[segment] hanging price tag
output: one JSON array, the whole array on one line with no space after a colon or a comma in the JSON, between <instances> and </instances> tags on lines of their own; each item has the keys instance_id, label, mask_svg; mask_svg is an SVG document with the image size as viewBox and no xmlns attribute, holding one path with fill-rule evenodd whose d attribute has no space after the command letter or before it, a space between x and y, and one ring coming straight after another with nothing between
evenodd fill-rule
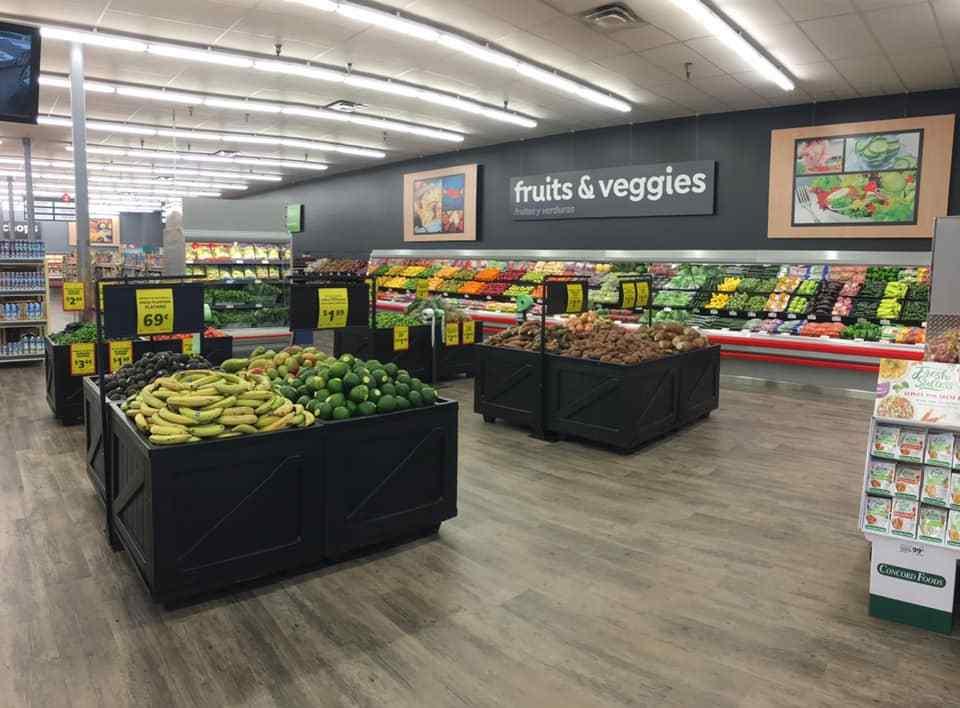
<instances>
[{"instance_id":1,"label":"hanging price tag","mask_svg":"<svg viewBox=\"0 0 960 708\"><path fill-rule=\"evenodd\" d=\"M637 302L637 288L638 284L634 282L623 282L621 284L622 294L620 306L623 309L631 310L635 309Z\"/></svg>"},{"instance_id":2,"label":"hanging price tag","mask_svg":"<svg viewBox=\"0 0 960 708\"><path fill-rule=\"evenodd\" d=\"M348 318L349 306L347 288L321 288L317 290L319 304L317 329L325 329L342 328L346 326Z\"/></svg>"},{"instance_id":3,"label":"hanging price tag","mask_svg":"<svg viewBox=\"0 0 960 708\"><path fill-rule=\"evenodd\" d=\"M475 336L476 332L476 322L472 320L463 322L462 331L462 343L466 345L469 344L474 344L476 340Z\"/></svg>"},{"instance_id":4,"label":"hanging price tag","mask_svg":"<svg viewBox=\"0 0 960 708\"><path fill-rule=\"evenodd\" d=\"M582 283L576 283L572 284L568 284L566 288L567 299L566 312L572 314L577 314L584 311L584 291Z\"/></svg>"},{"instance_id":5,"label":"hanging price tag","mask_svg":"<svg viewBox=\"0 0 960 708\"><path fill-rule=\"evenodd\" d=\"M636 284L636 300L635 307L640 308L647 308L650 304L650 284L646 282L641 282Z\"/></svg>"},{"instance_id":6,"label":"hanging price tag","mask_svg":"<svg viewBox=\"0 0 960 708\"><path fill-rule=\"evenodd\" d=\"M446 346L458 346L460 342L459 331L459 323L455 322L445 323L444 338L444 342Z\"/></svg>"},{"instance_id":7,"label":"hanging price tag","mask_svg":"<svg viewBox=\"0 0 960 708\"><path fill-rule=\"evenodd\" d=\"M85 307L84 283L79 281L68 281L63 283L63 304L62 309L65 311L83 311Z\"/></svg>"},{"instance_id":8,"label":"hanging price tag","mask_svg":"<svg viewBox=\"0 0 960 708\"><path fill-rule=\"evenodd\" d=\"M82 376L91 375L96 372L95 357L95 343L91 342L84 343L75 343L70 345L70 376Z\"/></svg>"},{"instance_id":9,"label":"hanging price tag","mask_svg":"<svg viewBox=\"0 0 960 708\"><path fill-rule=\"evenodd\" d=\"M395 352L400 351L405 351L409 350L409 327L405 325L398 325L393 328L393 349Z\"/></svg>"},{"instance_id":10,"label":"hanging price tag","mask_svg":"<svg viewBox=\"0 0 960 708\"><path fill-rule=\"evenodd\" d=\"M174 309L173 290L169 288L136 289L137 329L137 335L173 333L174 324Z\"/></svg>"},{"instance_id":11,"label":"hanging price tag","mask_svg":"<svg viewBox=\"0 0 960 708\"><path fill-rule=\"evenodd\" d=\"M197 334L195 334L181 339L181 353L189 355L200 354L199 337Z\"/></svg>"},{"instance_id":12,"label":"hanging price tag","mask_svg":"<svg viewBox=\"0 0 960 708\"><path fill-rule=\"evenodd\" d=\"M419 300L421 299L425 299L429 296L429 292L428 281L425 279L421 279L416 281L416 287L415 298Z\"/></svg>"},{"instance_id":13,"label":"hanging price tag","mask_svg":"<svg viewBox=\"0 0 960 708\"><path fill-rule=\"evenodd\" d=\"M109 373L115 373L123 366L133 362L133 345L132 341L126 340L112 341L108 342L109 364Z\"/></svg>"}]
</instances>

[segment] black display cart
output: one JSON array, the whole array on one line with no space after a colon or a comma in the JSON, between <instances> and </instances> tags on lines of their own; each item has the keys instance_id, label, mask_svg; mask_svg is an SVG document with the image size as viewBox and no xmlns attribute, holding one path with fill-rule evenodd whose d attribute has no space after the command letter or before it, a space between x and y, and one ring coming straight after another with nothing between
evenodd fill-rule
<instances>
[{"instance_id":1,"label":"black display cart","mask_svg":"<svg viewBox=\"0 0 960 708\"><path fill-rule=\"evenodd\" d=\"M315 426L172 446L156 446L144 438L116 403L106 401L93 379L85 384L89 409L95 408L99 396L100 426L88 425L88 463L92 482L105 491L108 534L115 548L127 550L154 600L167 603L248 580L340 560L381 544L392 544L436 532L443 521L456 516L458 405L442 399L437 405L364 418L317 422ZM290 309L291 326L296 329L338 329L355 326L367 318L369 290L363 280L338 278L291 282ZM120 284L106 289L106 323L101 333L113 334L116 317L135 328L140 324L128 320L136 289L163 287L173 290L173 311L191 313L197 301L188 282L153 282ZM185 315L175 326L185 331L202 323Z\"/></svg>"},{"instance_id":2,"label":"black display cart","mask_svg":"<svg viewBox=\"0 0 960 708\"><path fill-rule=\"evenodd\" d=\"M599 443L623 452L632 452L644 444L708 415L719 406L720 346L715 346L674 355L636 365L613 364L546 353L542 337L540 352L480 345L477 349L474 408L488 423L498 419L530 429L534 435L551 441L563 436ZM546 279L541 318L541 332L547 315L564 312L572 314L582 310L581 297L571 297L568 285L576 282ZM650 283L647 277L621 284L621 302L638 307L649 302Z\"/></svg>"}]
</instances>

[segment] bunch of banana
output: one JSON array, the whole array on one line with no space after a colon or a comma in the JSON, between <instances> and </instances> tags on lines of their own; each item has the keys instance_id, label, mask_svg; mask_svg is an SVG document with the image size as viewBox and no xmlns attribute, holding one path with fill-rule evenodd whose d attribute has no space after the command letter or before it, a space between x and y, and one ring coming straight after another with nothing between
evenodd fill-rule
<instances>
[{"instance_id":1,"label":"bunch of banana","mask_svg":"<svg viewBox=\"0 0 960 708\"><path fill-rule=\"evenodd\" d=\"M294 404L272 390L270 379L265 375L243 371L236 374L210 370L188 370L157 379L143 388L139 393L125 400L121 407L154 445L169 445L235 437L247 434L275 431L293 427L308 427L314 423L316 417L301 405Z\"/></svg>"}]
</instances>

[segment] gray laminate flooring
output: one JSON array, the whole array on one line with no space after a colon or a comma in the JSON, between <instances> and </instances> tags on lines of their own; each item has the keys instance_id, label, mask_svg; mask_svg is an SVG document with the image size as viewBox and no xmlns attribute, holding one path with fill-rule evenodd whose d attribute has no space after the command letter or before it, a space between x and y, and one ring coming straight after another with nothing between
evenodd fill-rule
<instances>
[{"instance_id":1,"label":"gray laminate flooring","mask_svg":"<svg viewBox=\"0 0 960 708\"><path fill-rule=\"evenodd\" d=\"M870 403L724 389L721 410L689 429L629 457L569 442L545 444L501 424L486 425L471 410L471 382L458 382L443 389L461 402L460 517L443 525L439 536L358 561L215 597L171 612L150 603L128 559L109 551L101 533L102 513L84 472L83 426L64 428L52 420L44 399L41 369L0 368L0 696L0 706L664 706L948 706L960 701L960 643L955 639L867 617L868 548L855 523Z\"/></svg>"}]
</instances>

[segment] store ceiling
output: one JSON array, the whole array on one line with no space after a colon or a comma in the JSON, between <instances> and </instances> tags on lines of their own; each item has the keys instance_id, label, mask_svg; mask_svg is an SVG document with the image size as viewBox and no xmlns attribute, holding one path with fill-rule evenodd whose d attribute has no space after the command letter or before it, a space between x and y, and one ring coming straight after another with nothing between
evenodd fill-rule
<instances>
[{"instance_id":1,"label":"store ceiling","mask_svg":"<svg viewBox=\"0 0 960 708\"><path fill-rule=\"evenodd\" d=\"M716 0L715 5L741 26L796 79L797 89L787 93L760 76L669 0L624 0L642 22L631 28L606 33L586 25L579 13L604 4L603 0L404 0L380 4L489 42L632 102L632 112L623 113L561 93L501 67L473 60L447 48L304 5L278 0L5 0L2 11L8 19L30 19L40 24L67 24L271 56L280 42L283 57L367 72L463 96L533 117L539 125L527 129L404 97L334 83L87 46L87 77L252 99L324 106L340 99L362 103L364 113L464 133L464 148L568 131L707 113L960 86L960 43L946 39L960 37L960 1L947 0ZM333 153L311 154L296 148L243 145L243 153L290 159L320 159L330 165L327 174L459 148L450 143L363 126L324 122L301 117L195 107L87 92L88 118L159 126L254 133L334 142L383 150L388 155L382 160ZM18 128L8 123L1 128L5 136L33 135L38 157L70 158L63 144L69 140L69 129L59 127ZM44 40L43 72L68 73L68 44ZM42 113L69 115L68 90L44 86L41 91ZM141 137L91 131L90 144L138 147ZM143 141L147 148L186 150L184 141L150 136ZM215 151L208 143L190 143L193 151ZM280 170L293 180L317 174ZM0 151L10 155L19 147L8 139Z\"/></svg>"}]
</instances>

